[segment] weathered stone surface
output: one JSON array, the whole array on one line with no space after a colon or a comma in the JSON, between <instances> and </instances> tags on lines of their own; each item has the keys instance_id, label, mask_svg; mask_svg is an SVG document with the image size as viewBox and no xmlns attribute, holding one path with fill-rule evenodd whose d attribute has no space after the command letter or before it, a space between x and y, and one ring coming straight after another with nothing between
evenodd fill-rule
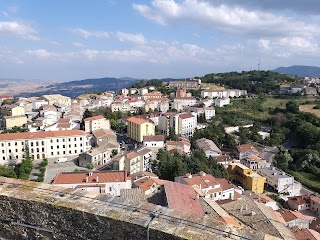
<instances>
[{"instance_id":1,"label":"weathered stone surface","mask_svg":"<svg viewBox=\"0 0 320 240\"><path fill-rule=\"evenodd\" d=\"M237 228L224 223L208 216L200 217L188 215L145 202L133 202L116 197L112 197L67 189L58 188L48 184L28 182L0 177L0 239L98 239L147 239L147 227L152 218L149 213L156 213L157 215L150 226L150 240L211 239L228 239L228 232L231 239L241 239L234 234L254 239L263 239L263 236L245 227ZM25 226L13 225L18 222L42 228L45 230L36 230Z\"/></svg>"}]
</instances>

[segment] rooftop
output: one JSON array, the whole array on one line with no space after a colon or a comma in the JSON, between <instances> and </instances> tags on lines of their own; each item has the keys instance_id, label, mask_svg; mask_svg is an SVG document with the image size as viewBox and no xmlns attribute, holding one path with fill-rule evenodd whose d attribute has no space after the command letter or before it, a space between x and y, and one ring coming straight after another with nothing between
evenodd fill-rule
<instances>
[{"instance_id":1,"label":"rooftop","mask_svg":"<svg viewBox=\"0 0 320 240\"><path fill-rule=\"evenodd\" d=\"M243 152L250 151L258 153L258 152L255 147L249 144L244 144L237 146L238 153L239 152Z\"/></svg>"},{"instance_id":2,"label":"rooftop","mask_svg":"<svg viewBox=\"0 0 320 240\"><path fill-rule=\"evenodd\" d=\"M46 138L72 136L77 136L81 135L81 136L85 135L85 132L81 130L61 130L57 131L51 131L31 132L12 133L4 134L0 134L0 141L11 140L18 140L31 139Z\"/></svg>"},{"instance_id":3,"label":"rooftop","mask_svg":"<svg viewBox=\"0 0 320 240\"><path fill-rule=\"evenodd\" d=\"M196 145L197 143L198 148L202 149L203 151L207 151L211 150L216 152L220 154L222 153L222 152L213 141L205 138L201 138L201 139L196 140Z\"/></svg>"},{"instance_id":4,"label":"rooftop","mask_svg":"<svg viewBox=\"0 0 320 240\"><path fill-rule=\"evenodd\" d=\"M273 176L275 178L293 178L293 177L289 175L285 172L274 167L269 167L271 168L261 168L257 170L259 173L265 176Z\"/></svg>"},{"instance_id":5,"label":"rooftop","mask_svg":"<svg viewBox=\"0 0 320 240\"><path fill-rule=\"evenodd\" d=\"M196 194L192 187L186 185L173 182L167 181L164 185L165 192L167 200L168 206L171 209L177 210L185 213L202 216L204 215L201 205L196 196Z\"/></svg>"},{"instance_id":6,"label":"rooftop","mask_svg":"<svg viewBox=\"0 0 320 240\"><path fill-rule=\"evenodd\" d=\"M210 174L207 174L203 172L199 172L198 174L187 174L184 176L177 177L184 180L189 186L195 185L199 186L201 189L208 188L214 186L219 185L219 181L217 181L217 179Z\"/></svg>"},{"instance_id":7,"label":"rooftop","mask_svg":"<svg viewBox=\"0 0 320 240\"><path fill-rule=\"evenodd\" d=\"M84 121L92 121L106 118L102 115L99 115L90 117L84 119Z\"/></svg>"},{"instance_id":8,"label":"rooftop","mask_svg":"<svg viewBox=\"0 0 320 240\"><path fill-rule=\"evenodd\" d=\"M180 114L179 117L181 119L194 118L195 116L189 113L183 113L185 114Z\"/></svg>"},{"instance_id":9,"label":"rooftop","mask_svg":"<svg viewBox=\"0 0 320 240\"><path fill-rule=\"evenodd\" d=\"M97 183L118 182L125 182L129 179L131 179L127 177L127 172L125 171L96 171L92 172L61 172L56 175L52 183L53 184L74 184Z\"/></svg>"},{"instance_id":10,"label":"rooftop","mask_svg":"<svg viewBox=\"0 0 320 240\"><path fill-rule=\"evenodd\" d=\"M131 117L126 120L129 122L131 122L137 124L142 124L148 122L148 121L142 118L132 117Z\"/></svg>"},{"instance_id":11,"label":"rooftop","mask_svg":"<svg viewBox=\"0 0 320 240\"><path fill-rule=\"evenodd\" d=\"M99 129L94 131L93 132L92 134L97 138L99 138L109 136L114 136L115 138L116 134L111 130L103 129Z\"/></svg>"},{"instance_id":12,"label":"rooftop","mask_svg":"<svg viewBox=\"0 0 320 240\"><path fill-rule=\"evenodd\" d=\"M292 221L296 219L300 219L306 221L308 221L308 219L301 213L297 211L288 210L284 210L283 212L283 209L280 213L282 214L282 216L286 222L288 222Z\"/></svg>"},{"instance_id":13,"label":"rooftop","mask_svg":"<svg viewBox=\"0 0 320 240\"><path fill-rule=\"evenodd\" d=\"M144 136L143 141L164 141L165 138L164 135L155 135L151 136Z\"/></svg>"}]
</instances>

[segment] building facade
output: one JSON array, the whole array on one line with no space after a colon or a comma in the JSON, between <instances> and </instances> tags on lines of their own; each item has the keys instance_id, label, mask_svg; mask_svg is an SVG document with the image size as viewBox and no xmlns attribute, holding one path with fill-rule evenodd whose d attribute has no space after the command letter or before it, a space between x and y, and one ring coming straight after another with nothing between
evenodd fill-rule
<instances>
[{"instance_id":1,"label":"building facade","mask_svg":"<svg viewBox=\"0 0 320 240\"><path fill-rule=\"evenodd\" d=\"M127 119L128 125L128 136L138 142L143 142L143 138L146 136L150 136L155 135L155 125L151 122L148 120L135 117L131 117Z\"/></svg>"},{"instance_id":2,"label":"building facade","mask_svg":"<svg viewBox=\"0 0 320 240\"><path fill-rule=\"evenodd\" d=\"M99 116L95 116L84 119L85 129L86 132L89 133L90 133L96 130L103 129L110 129L110 121L103 116L101 115L97 115Z\"/></svg>"}]
</instances>

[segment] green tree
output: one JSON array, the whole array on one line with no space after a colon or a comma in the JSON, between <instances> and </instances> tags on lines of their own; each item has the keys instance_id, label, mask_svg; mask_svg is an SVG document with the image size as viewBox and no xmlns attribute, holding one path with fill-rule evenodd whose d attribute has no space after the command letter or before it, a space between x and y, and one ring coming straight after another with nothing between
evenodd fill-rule
<instances>
[{"instance_id":1,"label":"green tree","mask_svg":"<svg viewBox=\"0 0 320 240\"><path fill-rule=\"evenodd\" d=\"M117 149L113 149L111 153L111 158L117 155L118 154L118 150Z\"/></svg>"},{"instance_id":2,"label":"green tree","mask_svg":"<svg viewBox=\"0 0 320 240\"><path fill-rule=\"evenodd\" d=\"M170 140L175 141L179 138L178 137L175 133L175 132L174 128L170 127L169 130L169 135L167 136L167 140Z\"/></svg>"},{"instance_id":3,"label":"green tree","mask_svg":"<svg viewBox=\"0 0 320 240\"><path fill-rule=\"evenodd\" d=\"M90 170L94 168L93 164L91 163L87 163L86 168L90 169Z\"/></svg>"},{"instance_id":4,"label":"green tree","mask_svg":"<svg viewBox=\"0 0 320 240\"><path fill-rule=\"evenodd\" d=\"M295 113L299 112L299 104L297 102L293 101L288 101L286 104L286 111L291 113Z\"/></svg>"},{"instance_id":5,"label":"green tree","mask_svg":"<svg viewBox=\"0 0 320 240\"><path fill-rule=\"evenodd\" d=\"M0 176L11 178L17 178L17 176L14 170L11 166L0 166Z\"/></svg>"}]
</instances>

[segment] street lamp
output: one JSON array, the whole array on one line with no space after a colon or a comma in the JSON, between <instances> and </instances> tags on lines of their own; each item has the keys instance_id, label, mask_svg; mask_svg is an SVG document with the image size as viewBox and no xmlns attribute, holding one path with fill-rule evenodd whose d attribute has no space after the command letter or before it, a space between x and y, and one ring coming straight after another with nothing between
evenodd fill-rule
<instances>
[{"instance_id":1,"label":"street lamp","mask_svg":"<svg viewBox=\"0 0 320 240\"><path fill-rule=\"evenodd\" d=\"M147 240L151 239L148 237L150 237L149 234L151 224L154 220L157 216L158 218L158 213L151 212L150 215L151 219L148 224L147 227Z\"/></svg>"}]
</instances>

